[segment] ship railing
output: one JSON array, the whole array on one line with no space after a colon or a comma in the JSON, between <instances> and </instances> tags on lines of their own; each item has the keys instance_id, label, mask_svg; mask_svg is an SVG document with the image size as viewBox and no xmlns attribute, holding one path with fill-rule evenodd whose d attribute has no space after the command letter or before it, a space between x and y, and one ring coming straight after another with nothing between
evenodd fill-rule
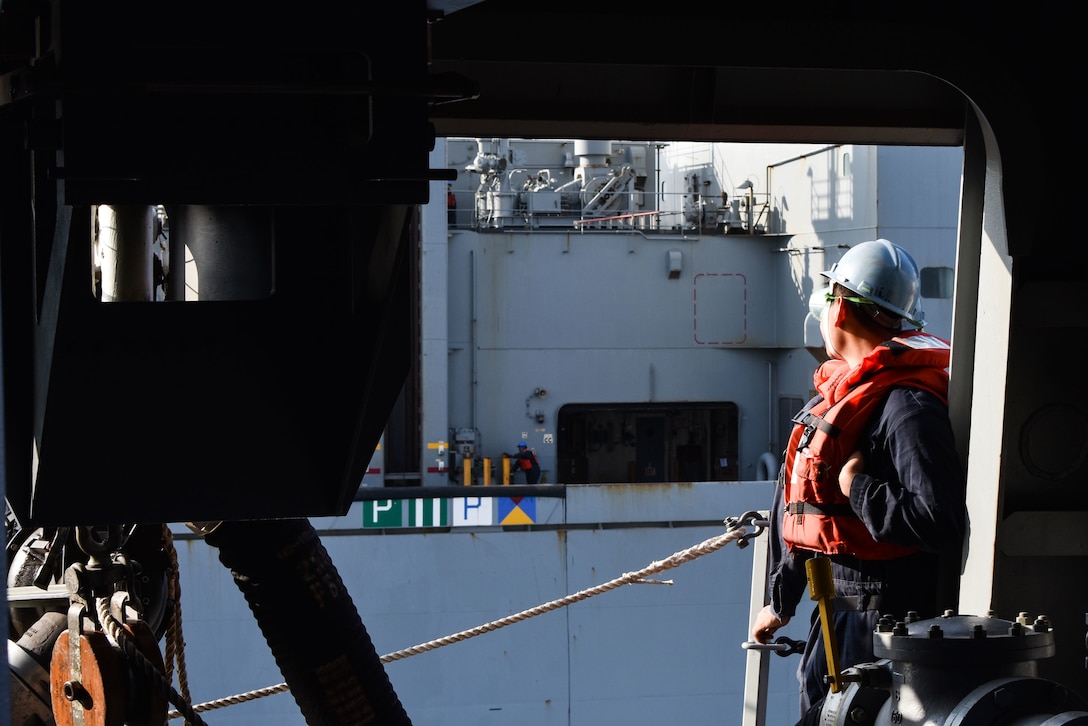
<instances>
[{"instance_id":1,"label":"ship railing","mask_svg":"<svg viewBox=\"0 0 1088 726\"><path fill-rule=\"evenodd\" d=\"M603 229L610 230L617 229L628 230L632 229L647 230L660 228L660 217L663 212L657 211L630 213L610 216L576 219L573 223L576 229L583 231L590 229L598 230Z\"/></svg>"},{"instance_id":2,"label":"ship railing","mask_svg":"<svg viewBox=\"0 0 1088 726\"><path fill-rule=\"evenodd\" d=\"M475 205L460 204L455 208L448 208L448 229L453 230L507 230L552 232L564 228L585 232L592 231L638 232L645 233L678 232L755 233L754 222L736 199L726 205L707 195L693 201L690 194L662 192L650 200L644 195L619 208L607 209L599 205L600 194L590 199L563 195L557 190L531 191L489 191L484 197L474 196ZM629 194L616 194L612 199L626 198ZM650 209L644 203L656 207Z\"/></svg>"}]
</instances>

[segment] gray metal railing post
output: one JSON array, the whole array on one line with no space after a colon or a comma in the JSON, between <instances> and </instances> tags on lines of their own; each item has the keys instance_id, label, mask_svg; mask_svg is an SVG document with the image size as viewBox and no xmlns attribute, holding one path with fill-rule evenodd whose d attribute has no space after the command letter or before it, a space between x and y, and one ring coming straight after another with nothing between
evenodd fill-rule
<instances>
[{"instance_id":1,"label":"gray metal railing post","mask_svg":"<svg viewBox=\"0 0 1088 726\"><path fill-rule=\"evenodd\" d=\"M770 658L771 653L767 650L748 649L746 653L746 661L744 691L744 710L740 726L766 726L766 716ZM752 581L748 627L749 634L757 614L767 603L767 571L769 530L762 536L754 537L749 541L753 546ZM760 512L761 517L766 520L769 516L769 512Z\"/></svg>"}]
</instances>

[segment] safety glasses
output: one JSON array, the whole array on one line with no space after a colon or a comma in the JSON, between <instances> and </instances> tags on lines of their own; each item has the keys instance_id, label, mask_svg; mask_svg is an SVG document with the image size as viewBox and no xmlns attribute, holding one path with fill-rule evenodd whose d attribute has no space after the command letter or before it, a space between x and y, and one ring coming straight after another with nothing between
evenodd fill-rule
<instances>
[{"instance_id":1,"label":"safety glasses","mask_svg":"<svg viewBox=\"0 0 1088 726\"><path fill-rule=\"evenodd\" d=\"M859 304L863 304L874 305L875 303L871 300L862 297L842 295L834 295L830 293L825 293L825 302L829 304L832 301L837 298L840 298L846 301Z\"/></svg>"},{"instance_id":2,"label":"safety glasses","mask_svg":"<svg viewBox=\"0 0 1088 726\"><path fill-rule=\"evenodd\" d=\"M829 287L825 287L813 293L810 297L809 308L813 316L819 320L822 320L824 313L831 302L837 298L858 304L873 305L876 303L868 299L856 296L840 295L832 294Z\"/></svg>"}]
</instances>

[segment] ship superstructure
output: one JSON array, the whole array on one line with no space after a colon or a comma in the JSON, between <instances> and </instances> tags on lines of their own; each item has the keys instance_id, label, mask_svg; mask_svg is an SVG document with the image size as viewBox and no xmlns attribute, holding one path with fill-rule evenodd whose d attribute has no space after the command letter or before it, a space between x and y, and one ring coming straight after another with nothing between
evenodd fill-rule
<instances>
[{"instance_id":1,"label":"ship superstructure","mask_svg":"<svg viewBox=\"0 0 1088 726\"><path fill-rule=\"evenodd\" d=\"M423 214L420 363L408 385L419 408L401 407L366 483L380 483L379 472L429 485L466 482L478 483L502 481L502 457L523 440L538 453L546 482L568 484L743 480L766 476L767 456L778 460L791 417L811 394L811 371L823 354L817 323L808 313L810 296L824 285L821 275L853 243L886 236L909 248L923 269L925 304L931 332L950 337L955 225L961 156L956 148L773 146L448 138L435 153L435 162L459 171L447 188L457 201L454 210L432 203ZM431 198L444 201L448 195L435 183Z\"/></svg>"}]
</instances>

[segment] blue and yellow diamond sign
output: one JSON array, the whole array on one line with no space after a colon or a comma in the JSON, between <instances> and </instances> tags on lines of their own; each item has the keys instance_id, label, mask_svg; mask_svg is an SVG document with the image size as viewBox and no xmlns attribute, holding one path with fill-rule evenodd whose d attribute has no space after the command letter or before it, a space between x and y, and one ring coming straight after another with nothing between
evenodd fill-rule
<instances>
[{"instance_id":1,"label":"blue and yellow diamond sign","mask_svg":"<svg viewBox=\"0 0 1088 726\"><path fill-rule=\"evenodd\" d=\"M498 499L498 516L500 524L504 525L527 524L535 524L536 497L504 497Z\"/></svg>"}]
</instances>

